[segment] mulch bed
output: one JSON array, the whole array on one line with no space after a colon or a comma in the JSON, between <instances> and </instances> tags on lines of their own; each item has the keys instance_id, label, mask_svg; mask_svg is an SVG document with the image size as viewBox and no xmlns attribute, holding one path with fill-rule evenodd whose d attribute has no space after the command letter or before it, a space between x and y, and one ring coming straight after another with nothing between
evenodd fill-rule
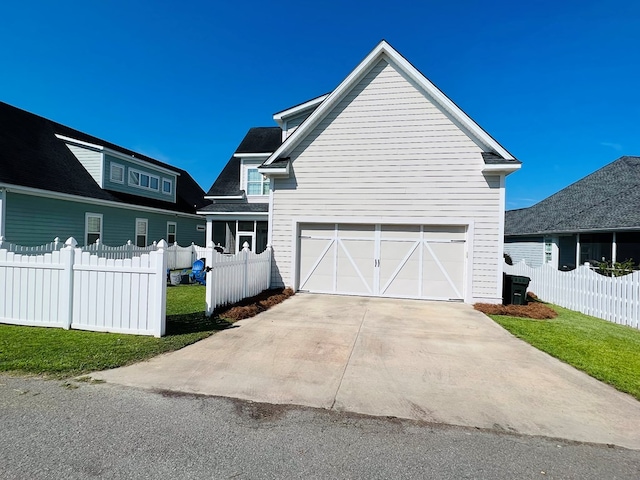
<instances>
[{"instance_id":1,"label":"mulch bed","mask_svg":"<svg viewBox=\"0 0 640 480\"><path fill-rule=\"evenodd\" d=\"M223 307L215 312L218 317L231 321L236 321L252 317L282 302L294 294L294 292L291 288L267 290L255 296L243 300L230 307Z\"/></svg>"},{"instance_id":2,"label":"mulch bed","mask_svg":"<svg viewBox=\"0 0 640 480\"><path fill-rule=\"evenodd\" d=\"M474 308L482 313L494 315L503 315L541 320L546 319L551 319L557 317L557 312L550 307L538 301L533 301L525 305L507 305L493 304L475 303ZM536 298L533 294L530 298Z\"/></svg>"}]
</instances>

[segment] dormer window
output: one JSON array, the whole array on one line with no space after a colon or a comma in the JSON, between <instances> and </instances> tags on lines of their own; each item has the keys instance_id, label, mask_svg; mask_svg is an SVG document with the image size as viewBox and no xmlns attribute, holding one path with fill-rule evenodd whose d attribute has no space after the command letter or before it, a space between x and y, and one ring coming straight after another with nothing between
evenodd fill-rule
<instances>
[{"instance_id":1,"label":"dormer window","mask_svg":"<svg viewBox=\"0 0 640 480\"><path fill-rule=\"evenodd\" d=\"M160 179L156 176L150 175L146 173L131 169L129 169L129 185L134 186L141 188L158 191Z\"/></svg>"},{"instance_id":2,"label":"dormer window","mask_svg":"<svg viewBox=\"0 0 640 480\"><path fill-rule=\"evenodd\" d=\"M269 179L265 177L260 173L259 173L257 168L249 168L247 171L247 195L269 195L270 184Z\"/></svg>"},{"instance_id":3,"label":"dormer window","mask_svg":"<svg viewBox=\"0 0 640 480\"><path fill-rule=\"evenodd\" d=\"M113 162L110 165L110 181L118 183L124 183L124 174L125 170L124 166Z\"/></svg>"}]
</instances>

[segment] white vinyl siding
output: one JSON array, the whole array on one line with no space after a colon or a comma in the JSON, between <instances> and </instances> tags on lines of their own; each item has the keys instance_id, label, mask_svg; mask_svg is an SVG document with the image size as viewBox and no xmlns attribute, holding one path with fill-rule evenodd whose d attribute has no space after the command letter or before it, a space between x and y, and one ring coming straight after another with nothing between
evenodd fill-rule
<instances>
[{"instance_id":1,"label":"white vinyl siding","mask_svg":"<svg viewBox=\"0 0 640 480\"><path fill-rule=\"evenodd\" d=\"M523 260L530 266L535 268L540 266L543 264L544 254L544 246L543 237L526 237L522 238L513 238L505 240L504 248L504 252L510 256L514 264L516 264Z\"/></svg>"},{"instance_id":2,"label":"white vinyl siding","mask_svg":"<svg viewBox=\"0 0 640 480\"><path fill-rule=\"evenodd\" d=\"M275 180L273 211L274 283L291 284L292 274L292 217L325 217L334 223L343 218L371 218L374 224L378 218L404 217L423 224L466 224L469 218L473 220L473 238L469 239L473 252L471 297L497 299L501 265L502 241L500 234L501 202L500 176L484 176L481 171L484 165L479 147L414 85L384 59L358 83L290 154L294 173L290 179Z\"/></svg>"},{"instance_id":3,"label":"white vinyl siding","mask_svg":"<svg viewBox=\"0 0 640 480\"><path fill-rule=\"evenodd\" d=\"M104 188L103 179L103 169L102 165L103 157L102 153L90 149L68 144L66 145L74 155L101 188Z\"/></svg>"}]
</instances>

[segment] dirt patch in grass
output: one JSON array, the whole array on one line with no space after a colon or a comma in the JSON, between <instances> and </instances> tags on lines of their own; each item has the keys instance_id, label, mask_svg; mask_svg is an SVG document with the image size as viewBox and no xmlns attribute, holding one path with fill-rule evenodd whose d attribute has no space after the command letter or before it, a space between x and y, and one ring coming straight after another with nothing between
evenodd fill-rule
<instances>
[{"instance_id":1,"label":"dirt patch in grass","mask_svg":"<svg viewBox=\"0 0 640 480\"><path fill-rule=\"evenodd\" d=\"M223 307L215 312L217 317L231 321L236 321L252 317L282 302L294 294L294 291L289 287L284 289L275 289L267 290L256 296L245 299L230 307Z\"/></svg>"},{"instance_id":2,"label":"dirt patch in grass","mask_svg":"<svg viewBox=\"0 0 640 480\"><path fill-rule=\"evenodd\" d=\"M557 317L557 312L547 305L538 302L534 302L526 305L506 305L492 304L476 303L474 306L475 309L487 315L503 315L535 319L551 319Z\"/></svg>"}]
</instances>

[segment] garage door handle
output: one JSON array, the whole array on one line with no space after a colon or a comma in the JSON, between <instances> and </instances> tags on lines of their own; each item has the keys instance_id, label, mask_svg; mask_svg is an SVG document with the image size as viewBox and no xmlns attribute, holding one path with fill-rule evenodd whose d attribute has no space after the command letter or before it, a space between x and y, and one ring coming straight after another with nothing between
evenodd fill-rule
<instances>
[{"instance_id":1,"label":"garage door handle","mask_svg":"<svg viewBox=\"0 0 640 480\"><path fill-rule=\"evenodd\" d=\"M374 267L379 267L380 265L380 260L378 259L374 259Z\"/></svg>"}]
</instances>

